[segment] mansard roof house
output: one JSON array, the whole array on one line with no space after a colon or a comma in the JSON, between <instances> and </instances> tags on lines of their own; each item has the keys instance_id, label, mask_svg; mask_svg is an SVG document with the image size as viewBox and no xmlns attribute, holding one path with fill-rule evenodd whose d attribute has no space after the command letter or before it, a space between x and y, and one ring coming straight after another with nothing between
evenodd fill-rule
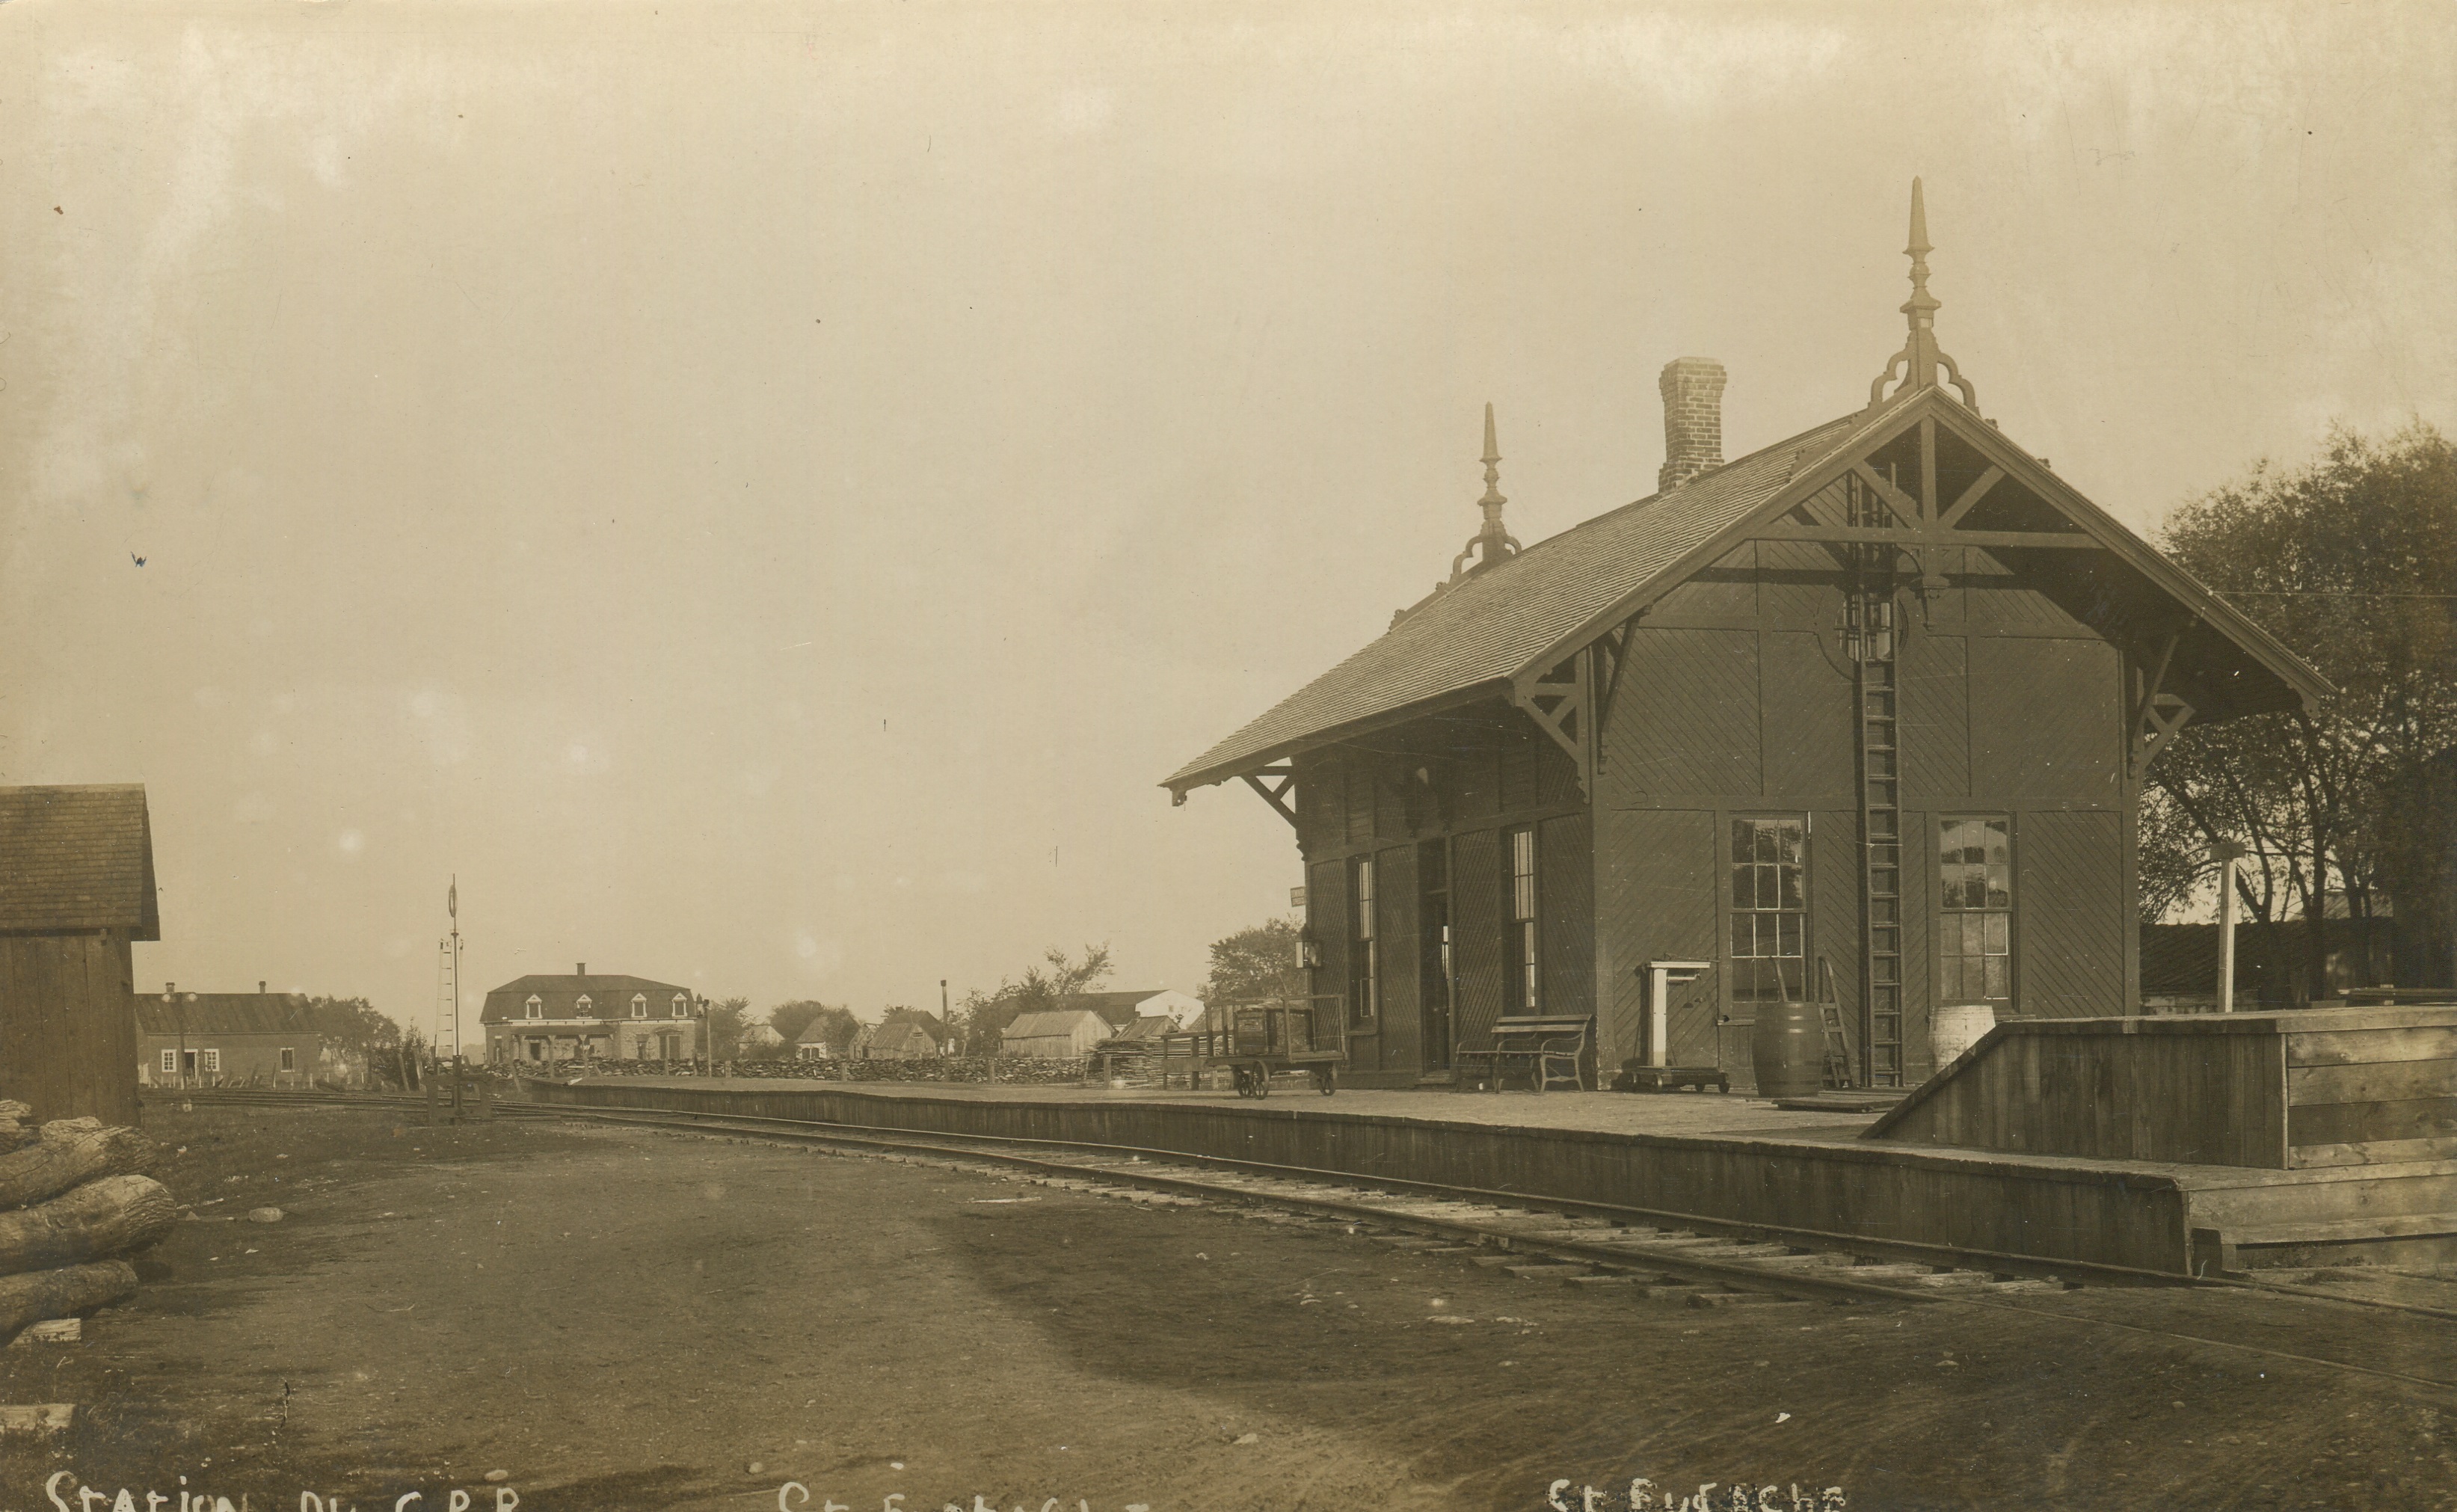
<instances>
[{"instance_id":1,"label":"mansard roof house","mask_svg":"<svg viewBox=\"0 0 2457 1512\"><path fill-rule=\"evenodd\" d=\"M588 974L583 962L571 975L526 975L487 992L481 1017L490 1063L536 1065L603 1059L674 1061L695 1059L703 1050L691 989L668 983L621 974Z\"/></svg>"},{"instance_id":2,"label":"mansard roof house","mask_svg":"<svg viewBox=\"0 0 2457 1512\"><path fill-rule=\"evenodd\" d=\"M1930 1074L1930 1022L1938 1005L1984 1003L2001 1015L2089 1016L2138 1012L2135 819L2146 772L2184 724L2297 707L2326 693L2317 673L2000 432L1933 333L1922 197L1913 183L1908 339L1857 407L1726 464L1721 456L1722 365L1685 357L1662 369L1666 454L1654 494L1525 548L1506 531L1489 405L1481 528L1434 594L1397 614L1385 633L1166 778L1177 802L1197 787L1242 779L1294 829L1303 862L1317 1038L1344 1034L1352 1083L1396 1085L1448 1078L1458 1051L1489 1047L1503 1018L1583 1021L1599 1065L1726 1066L1745 1080L1750 1025L1761 1003L1835 1002L1859 1086L1909 1086ZM1703 965L1685 988L1649 1008L1647 963Z\"/></svg>"}]
</instances>

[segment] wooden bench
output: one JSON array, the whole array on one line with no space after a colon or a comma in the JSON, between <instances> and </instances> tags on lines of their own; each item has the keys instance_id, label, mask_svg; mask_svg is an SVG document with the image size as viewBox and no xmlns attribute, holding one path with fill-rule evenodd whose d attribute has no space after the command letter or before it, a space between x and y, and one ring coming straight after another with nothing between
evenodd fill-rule
<instances>
[{"instance_id":1,"label":"wooden bench","mask_svg":"<svg viewBox=\"0 0 2457 1512\"><path fill-rule=\"evenodd\" d=\"M1583 1070L1593 1022L1592 1017L1503 1017L1495 1024L1492 1046L1456 1052L1460 1086L1466 1086L1480 1067L1493 1091L1499 1092L1504 1075L1521 1071L1529 1077L1532 1090L1541 1093L1559 1084L1579 1090L1587 1089Z\"/></svg>"}]
</instances>

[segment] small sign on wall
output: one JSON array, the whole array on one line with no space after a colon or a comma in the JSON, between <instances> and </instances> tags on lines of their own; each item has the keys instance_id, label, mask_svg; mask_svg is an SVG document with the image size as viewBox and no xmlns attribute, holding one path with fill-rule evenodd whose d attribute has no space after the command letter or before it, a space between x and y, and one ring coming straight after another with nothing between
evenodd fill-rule
<instances>
[{"instance_id":1,"label":"small sign on wall","mask_svg":"<svg viewBox=\"0 0 2457 1512\"><path fill-rule=\"evenodd\" d=\"M1306 899L1307 889L1303 886L1293 886L1290 892L1290 907L1294 908L1302 908L1306 906Z\"/></svg>"}]
</instances>

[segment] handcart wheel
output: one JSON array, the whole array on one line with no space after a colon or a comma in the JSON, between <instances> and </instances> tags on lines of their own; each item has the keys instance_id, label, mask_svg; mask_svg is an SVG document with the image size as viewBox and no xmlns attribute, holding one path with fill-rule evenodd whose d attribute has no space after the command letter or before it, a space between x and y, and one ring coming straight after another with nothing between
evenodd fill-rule
<instances>
[{"instance_id":1,"label":"handcart wheel","mask_svg":"<svg viewBox=\"0 0 2457 1512\"><path fill-rule=\"evenodd\" d=\"M1327 1096L1335 1094L1337 1087L1335 1067L1326 1066L1316 1069L1315 1075L1321 1094Z\"/></svg>"},{"instance_id":2,"label":"handcart wheel","mask_svg":"<svg viewBox=\"0 0 2457 1512\"><path fill-rule=\"evenodd\" d=\"M1254 1079L1256 1089L1254 1094L1258 1100L1266 1098L1270 1095L1270 1072L1267 1067L1257 1066Z\"/></svg>"}]
</instances>

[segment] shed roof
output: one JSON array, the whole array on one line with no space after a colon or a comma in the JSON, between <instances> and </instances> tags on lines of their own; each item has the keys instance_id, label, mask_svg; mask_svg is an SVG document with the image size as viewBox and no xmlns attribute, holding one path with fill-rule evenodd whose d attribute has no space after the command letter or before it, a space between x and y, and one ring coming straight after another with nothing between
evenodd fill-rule
<instances>
[{"instance_id":1,"label":"shed roof","mask_svg":"<svg viewBox=\"0 0 2457 1512\"><path fill-rule=\"evenodd\" d=\"M124 930L134 940L159 940L158 912L145 789L141 784L0 787L0 933L38 934Z\"/></svg>"}]
</instances>

